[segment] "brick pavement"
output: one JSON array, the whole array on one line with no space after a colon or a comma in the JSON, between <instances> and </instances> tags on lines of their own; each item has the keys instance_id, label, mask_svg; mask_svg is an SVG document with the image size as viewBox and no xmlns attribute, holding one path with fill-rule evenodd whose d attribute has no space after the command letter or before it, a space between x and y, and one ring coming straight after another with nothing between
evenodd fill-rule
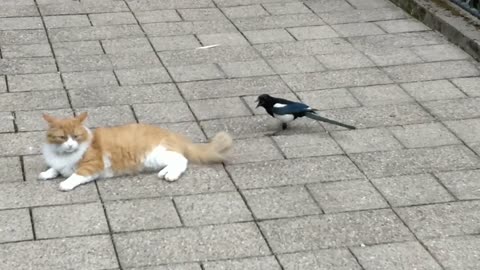
<instances>
[{"instance_id":1,"label":"brick pavement","mask_svg":"<svg viewBox=\"0 0 480 270\"><path fill-rule=\"evenodd\" d=\"M480 262L480 65L464 52L386 0L80 0L3 0L0 9L0 220L0 269L73 269L228 270L391 269L478 269ZM154 174L124 177L88 184L66 193L57 190L59 180L40 182L35 177L44 168L39 150L46 126L40 118L42 111L67 117L82 111L90 112L89 127L116 125L135 121L156 124L187 134L196 141L204 141L218 131L228 130L237 143L227 164L208 167L191 166L185 176L173 184L158 180ZM270 136L280 125L255 106L254 99L261 92L304 101L320 109L324 115L360 127L353 131L301 119L292 124L290 130ZM197 47L217 44L221 45L204 50Z\"/></svg>"}]
</instances>

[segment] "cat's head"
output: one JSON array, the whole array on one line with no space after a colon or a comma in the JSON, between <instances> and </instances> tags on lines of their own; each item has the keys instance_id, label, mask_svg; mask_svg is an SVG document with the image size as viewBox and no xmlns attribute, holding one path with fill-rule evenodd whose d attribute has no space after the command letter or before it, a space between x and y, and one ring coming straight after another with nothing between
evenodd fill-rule
<instances>
[{"instance_id":1,"label":"cat's head","mask_svg":"<svg viewBox=\"0 0 480 270\"><path fill-rule=\"evenodd\" d=\"M78 149L81 144L89 140L89 134L88 130L84 127L83 123L87 117L87 113L85 112L76 117L70 118L60 119L44 113L43 117L47 122L49 126L47 133L47 142L57 148L57 152L62 153L70 153L74 152Z\"/></svg>"}]
</instances>

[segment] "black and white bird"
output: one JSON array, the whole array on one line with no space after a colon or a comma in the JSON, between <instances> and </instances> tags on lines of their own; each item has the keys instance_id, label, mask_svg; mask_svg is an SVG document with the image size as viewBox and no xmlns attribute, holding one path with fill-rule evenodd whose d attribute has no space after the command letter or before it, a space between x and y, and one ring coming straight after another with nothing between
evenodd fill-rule
<instances>
[{"instance_id":1,"label":"black and white bird","mask_svg":"<svg viewBox=\"0 0 480 270\"><path fill-rule=\"evenodd\" d=\"M356 129L356 127L325 118L317 114L316 111L319 111L303 103L296 102L280 98L276 98L271 96L267 94L261 94L256 101L258 103L256 107L263 107L268 114L282 122L282 128L284 131L287 127L287 123L288 123L300 117L307 117L316 120L340 126L350 129Z\"/></svg>"}]
</instances>

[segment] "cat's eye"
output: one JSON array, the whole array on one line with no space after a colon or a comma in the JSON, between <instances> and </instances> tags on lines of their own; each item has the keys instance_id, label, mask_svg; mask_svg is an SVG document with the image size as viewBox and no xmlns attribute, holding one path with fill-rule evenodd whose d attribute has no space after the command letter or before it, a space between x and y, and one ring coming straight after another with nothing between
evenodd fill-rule
<instances>
[{"instance_id":1,"label":"cat's eye","mask_svg":"<svg viewBox=\"0 0 480 270\"><path fill-rule=\"evenodd\" d=\"M66 140L68 138L65 136L58 136L56 137L62 140Z\"/></svg>"}]
</instances>

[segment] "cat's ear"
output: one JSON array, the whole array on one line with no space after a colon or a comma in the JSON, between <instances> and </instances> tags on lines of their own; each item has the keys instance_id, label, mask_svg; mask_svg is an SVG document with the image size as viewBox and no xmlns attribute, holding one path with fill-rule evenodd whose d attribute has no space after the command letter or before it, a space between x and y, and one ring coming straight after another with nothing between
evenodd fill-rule
<instances>
[{"instance_id":1,"label":"cat's ear","mask_svg":"<svg viewBox=\"0 0 480 270\"><path fill-rule=\"evenodd\" d=\"M84 112L82 113L76 117L76 120L81 123L83 123L86 119L88 115L88 113L86 112Z\"/></svg>"},{"instance_id":2,"label":"cat's ear","mask_svg":"<svg viewBox=\"0 0 480 270\"><path fill-rule=\"evenodd\" d=\"M54 125L52 124L56 123L57 119L52 116L48 114L45 113L41 116L43 116L43 119L50 125Z\"/></svg>"}]
</instances>

